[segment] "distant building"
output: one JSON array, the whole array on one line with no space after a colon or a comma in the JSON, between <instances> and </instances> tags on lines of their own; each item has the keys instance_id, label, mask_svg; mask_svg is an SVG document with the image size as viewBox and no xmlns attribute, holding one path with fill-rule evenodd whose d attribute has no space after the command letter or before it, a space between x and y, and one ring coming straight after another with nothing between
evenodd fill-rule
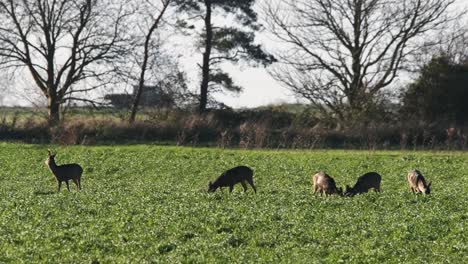
<instances>
[{"instance_id":1,"label":"distant building","mask_svg":"<svg viewBox=\"0 0 468 264\"><path fill-rule=\"evenodd\" d=\"M141 107L167 108L175 107L175 101L173 95L164 91L157 86L145 86L142 92L139 105ZM104 99L109 101L111 105L117 108L129 108L132 104L138 89L138 85L133 85L133 94L126 94L122 93L116 94L109 94L105 95Z\"/></svg>"}]
</instances>

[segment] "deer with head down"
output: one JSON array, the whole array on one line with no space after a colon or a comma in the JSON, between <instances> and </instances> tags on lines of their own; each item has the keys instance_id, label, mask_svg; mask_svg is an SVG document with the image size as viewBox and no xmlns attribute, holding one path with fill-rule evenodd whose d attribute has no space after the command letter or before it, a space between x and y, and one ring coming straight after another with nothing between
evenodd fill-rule
<instances>
[{"instance_id":1,"label":"deer with head down","mask_svg":"<svg viewBox=\"0 0 468 264\"><path fill-rule=\"evenodd\" d=\"M353 187L346 185L345 196L353 196L357 194L366 193L367 193L369 189L373 188L375 192L380 192L381 175L375 172L369 172L359 177L356 183Z\"/></svg>"},{"instance_id":2,"label":"deer with head down","mask_svg":"<svg viewBox=\"0 0 468 264\"><path fill-rule=\"evenodd\" d=\"M252 188L256 194L256 188L253 181L253 170L246 166L238 166L228 170L224 172L213 182L210 181L208 185L208 192L215 192L219 188L225 187L229 187L230 194L233 190L236 183L241 183L245 192L247 189L247 182Z\"/></svg>"},{"instance_id":3,"label":"deer with head down","mask_svg":"<svg viewBox=\"0 0 468 264\"><path fill-rule=\"evenodd\" d=\"M56 154L52 154L50 150L48 150L48 157L45 162L48 167L56 178L58 185L58 192L60 191L62 182L65 182L67 187L68 191L70 191L68 181L71 180L76 184L77 190L81 190L81 177L83 170L81 166L77 164L72 164L56 165L55 158Z\"/></svg>"},{"instance_id":4,"label":"deer with head down","mask_svg":"<svg viewBox=\"0 0 468 264\"><path fill-rule=\"evenodd\" d=\"M413 193L417 193L430 194L430 189L432 182L431 180L427 185L425 179L421 172L415 169L411 171L407 174L407 179L410 189Z\"/></svg>"},{"instance_id":5,"label":"deer with head down","mask_svg":"<svg viewBox=\"0 0 468 264\"><path fill-rule=\"evenodd\" d=\"M313 176L314 193L315 195L318 191L322 197L324 193L326 196L334 194L342 195L342 188L337 188L336 185L335 180L324 172L321 171L317 173Z\"/></svg>"}]
</instances>

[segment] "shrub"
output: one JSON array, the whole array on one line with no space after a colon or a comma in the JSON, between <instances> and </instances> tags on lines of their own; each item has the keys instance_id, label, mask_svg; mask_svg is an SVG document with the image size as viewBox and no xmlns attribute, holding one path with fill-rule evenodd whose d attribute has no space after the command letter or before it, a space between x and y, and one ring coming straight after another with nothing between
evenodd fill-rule
<instances>
[{"instance_id":1,"label":"shrub","mask_svg":"<svg viewBox=\"0 0 468 264\"><path fill-rule=\"evenodd\" d=\"M89 145L100 143L158 142L195 146L205 145L216 145L220 147L263 148L298 148L305 149L328 148L379 149L399 148L404 149L467 149L467 127L454 126L447 122L427 123L410 119L398 122L374 121L363 122L351 127L340 128L325 120L312 117L309 123L306 118L314 111L308 110L282 113L274 112L279 110L263 109L258 111L250 110L235 111L231 110L215 110L203 115L180 110L168 110L143 113L133 124L126 123L125 119L117 118L107 111L103 114L85 114L75 111L59 126L49 129L45 120L34 116L25 116L14 114L0 116L0 140L12 140L33 143L51 143L67 145L74 145L78 144Z\"/></svg>"}]
</instances>

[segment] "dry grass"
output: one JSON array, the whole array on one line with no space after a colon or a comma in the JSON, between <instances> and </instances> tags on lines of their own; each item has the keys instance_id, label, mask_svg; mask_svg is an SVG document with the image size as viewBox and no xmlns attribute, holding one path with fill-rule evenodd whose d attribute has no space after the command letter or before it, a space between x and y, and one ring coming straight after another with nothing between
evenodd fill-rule
<instances>
[{"instance_id":1,"label":"dry grass","mask_svg":"<svg viewBox=\"0 0 468 264\"><path fill-rule=\"evenodd\" d=\"M103 114L93 115L78 114L68 116L62 124L51 129L47 128L46 120L36 115L28 115L24 113L16 113L0 114L0 140L17 141L32 143L51 143L63 145L90 145L106 143L122 144L136 142L166 142L170 144L192 146L209 145L221 147L238 147L247 149L260 148L318 149L329 148L366 149L460 149L465 150L468 146L468 127L455 127L440 123L436 125L427 125L411 121L390 123L386 122L372 122L344 129L323 125L324 121L318 121L311 117L312 122L301 113L280 113L273 111L269 114L265 109L260 112L252 111L237 112L231 111L216 111L203 115L180 111L153 112L142 116L133 124L127 123L124 117L117 118L115 114L107 116Z\"/></svg>"}]
</instances>

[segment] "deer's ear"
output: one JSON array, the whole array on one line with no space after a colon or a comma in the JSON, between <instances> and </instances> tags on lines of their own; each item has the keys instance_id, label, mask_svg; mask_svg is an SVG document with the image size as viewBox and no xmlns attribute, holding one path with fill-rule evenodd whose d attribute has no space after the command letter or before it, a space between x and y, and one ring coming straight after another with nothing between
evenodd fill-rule
<instances>
[{"instance_id":1,"label":"deer's ear","mask_svg":"<svg viewBox=\"0 0 468 264\"><path fill-rule=\"evenodd\" d=\"M432 181L432 179L427 186L427 187L431 187Z\"/></svg>"},{"instance_id":2,"label":"deer's ear","mask_svg":"<svg viewBox=\"0 0 468 264\"><path fill-rule=\"evenodd\" d=\"M52 156L52 153L50 149L48 149L48 155L49 157Z\"/></svg>"}]
</instances>

